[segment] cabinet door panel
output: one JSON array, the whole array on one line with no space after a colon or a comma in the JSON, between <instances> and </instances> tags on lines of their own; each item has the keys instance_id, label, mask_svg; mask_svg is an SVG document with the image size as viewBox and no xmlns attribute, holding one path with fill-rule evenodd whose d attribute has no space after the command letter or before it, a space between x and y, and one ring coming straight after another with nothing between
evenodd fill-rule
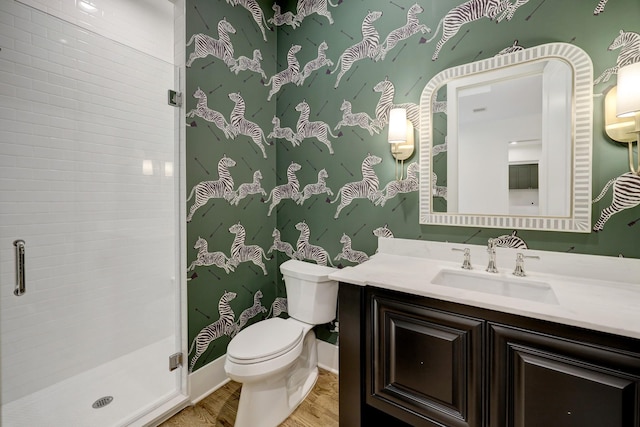
<instances>
[{"instance_id":1,"label":"cabinet door panel","mask_svg":"<svg viewBox=\"0 0 640 427\"><path fill-rule=\"evenodd\" d=\"M547 427L556 425L566 427L638 427L640 410L640 377L633 373L638 371L638 361L623 352L562 339L547 335L499 325L490 325L490 333L493 342L491 360L490 386L491 392L490 413L491 425L498 427Z\"/></svg>"},{"instance_id":2,"label":"cabinet door panel","mask_svg":"<svg viewBox=\"0 0 640 427\"><path fill-rule=\"evenodd\" d=\"M628 415L633 414L635 385L633 380L626 378L619 373L607 372L595 366L589 366L572 359L560 359L551 354L536 354L528 348L514 349L515 368L514 373L514 425L518 427L547 427L551 425L561 425L567 427L605 426L632 426L633 418L629 419Z\"/></svg>"},{"instance_id":3,"label":"cabinet door panel","mask_svg":"<svg viewBox=\"0 0 640 427\"><path fill-rule=\"evenodd\" d=\"M388 411L398 418L413 425L436 426L482 426L482 339L483 321L452 314L374 295L372 299L372 326L368 350L373 357L369 367L367 403L381 410Z\"/></svg>"},{"instance_id":4,"label":"cabinet door panel","mask_svg":"<svg viewBox=\"0 0 640 427\"><path fill-rule=\"evenodd\" d=\"M388 365L388 378L385 378L386 387L395 388L399 392L403 391L416 395L421 395L423 399L433 398L453 407L459 406L464 397L463 391L464 387L464 376L457 375L459 366L454 362L461 358L464 345L464 337L452 331L439 329L433 325L409 318L389 315L389 340L384 350Z\"/></svg>"}]
</instances>

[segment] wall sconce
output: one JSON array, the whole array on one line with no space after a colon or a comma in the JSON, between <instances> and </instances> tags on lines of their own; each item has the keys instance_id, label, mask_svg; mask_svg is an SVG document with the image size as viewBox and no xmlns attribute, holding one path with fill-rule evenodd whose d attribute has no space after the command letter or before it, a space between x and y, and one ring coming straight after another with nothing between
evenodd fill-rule
<instances>
[{"instance_id":1,"label":"wall sconce","mask_svg":"<svg viewBox=\"0 0 640 427\"><path fill-rule=\"evenodd\" d=\"M608 137L615 141L622 143L629 143L634 141L636 137L633 132L635 124L634 118L630 117L617 117L617 86L613 86L607 93L605 97L605 131Z\"/></svg>"},{"instance_id":2,"label":"wall sconce","mask_svg":"<svg viewBox=\"0 0 640 427\"><path fill-rule=\"evenodd\" d=\"M414 148L414 132L412 123L406 117L406 109L402 108L394 108L390 110L389 119L389 126L388 141L391 145L391 153L396 161L396 167L395 176L397 180L403 179L404 167L404 160L408 159L413 154ZM398 164L400 161L401 167L400 177L398 175Z\"/></svg>"},{"instance_id":3,"label":"wall sconce","mask_svg":"<svg viewBox=\"0 0 640 427\"><path fill-rule=\"evenodd\" d=\"M621 67L618 71L617 78L618 82L617 89L616 115L618 120L625 121L621 127L625 134L619 137L628 144L629 164L631 172L636 174L640 174L640 154L634 163L633 145L633 141L636 141L636 152L638 148L638 140L640 140L640 62Z\"/></svg>"}]
</instances>

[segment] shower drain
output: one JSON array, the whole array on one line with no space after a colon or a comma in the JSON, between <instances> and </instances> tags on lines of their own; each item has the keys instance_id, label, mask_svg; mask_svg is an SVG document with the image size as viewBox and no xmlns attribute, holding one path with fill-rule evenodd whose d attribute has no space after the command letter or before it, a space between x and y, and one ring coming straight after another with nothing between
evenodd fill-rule
<instances>
[{"instance_id":1,"label":"shower drain","mask_svg":"<svg viewBox=\"0 0 640 427\"><path fill-rule=\"evenodd\" d=\"M104 396L106 397L102 397L97 400L92 404L92 408L96 409L104 407L111 403L113 400L113 396Z\"/></svg>"}]
</instances>

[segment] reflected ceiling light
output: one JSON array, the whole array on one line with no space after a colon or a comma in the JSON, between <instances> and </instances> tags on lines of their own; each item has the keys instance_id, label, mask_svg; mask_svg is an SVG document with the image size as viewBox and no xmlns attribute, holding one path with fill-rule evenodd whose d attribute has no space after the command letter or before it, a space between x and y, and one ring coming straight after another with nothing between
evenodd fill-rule
<instances>
[{"instance_id":1,"label":"reflected ceiling light","mask_svg":"<svg viewBox=\"0 0 640 427\"><path fill-rule=\"evenodd\" d=\"M92 2L84 0L79 0L77 4L78 4L79 8L87 12L92 13L96 12L98 10L97 7L92 4Z\"/></svg>"},{"instance_id":2,"label":"reflected ceiling light","mask_svg":"<svg viewBox=\"0 0 640 427\"><path fill-rule=\"evenodd\" d=\"M173 175L174 168L173 167L173 162L165 162L164 165L164 175L168 177L172 177Z\"/></svg>"},{"instance_id":3,"label":"reflected ceiling light","mask_svg":"<svg viewBox=\"0 0 640 427\"><path fill-rule=\"evenodd\" d=\"M154 171L153 170L153 164L152 160L143 160L142 167L142 171L143 175L150 176L148 175L153 175Z\"/></svg>"}]
</instances>

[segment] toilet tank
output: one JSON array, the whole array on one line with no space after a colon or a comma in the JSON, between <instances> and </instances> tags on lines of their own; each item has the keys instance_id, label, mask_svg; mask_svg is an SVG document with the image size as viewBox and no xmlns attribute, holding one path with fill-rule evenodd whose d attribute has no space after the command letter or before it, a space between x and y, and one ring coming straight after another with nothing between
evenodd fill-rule
<instances>
[{"instance_id":1,"label":"toilet tank","mask_svg":"<svg viewBox=\"0 0 640 427\"><path fill-rule=\"evenodd\" d=\"M327 323L335 319L336 314L338 287L338 282L328 278L329 274L337 271L337 269L296 260L287 260L279 266L283 276L287 294L287 308L289 316L303 322L316 325Z\"/></svg>"}]
</instances>

